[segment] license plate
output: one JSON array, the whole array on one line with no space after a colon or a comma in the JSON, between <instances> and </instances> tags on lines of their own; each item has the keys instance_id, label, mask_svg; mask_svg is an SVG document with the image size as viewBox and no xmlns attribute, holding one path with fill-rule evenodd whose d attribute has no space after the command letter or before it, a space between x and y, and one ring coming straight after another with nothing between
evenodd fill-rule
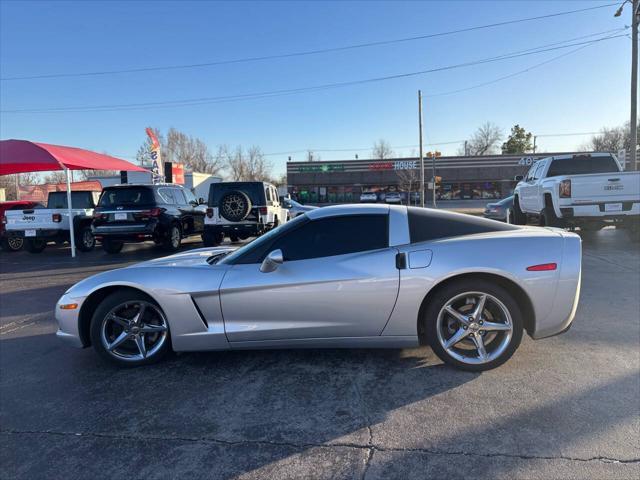
<instances>
[{"instance_id":1,"label":"license plate","mask_svg":"<svg viewBox=\"0 0 640 480\"><path fill-rule=\"evenodd\" d=\"M605 212L615 212L622 211L622 203L613 203L609 204L605 204Z\"/></svg>"},{"instance_id":2,"label":"license plate","mask_svg":"<svg viewBox=\"0 0 640 480\"><path fill-rule=\"evenodd\" d=\"M28 229L30 230L25 230L25 237L35 237L36 235L36 230L32 229Z\"/></svg>"},{"instance_id":3,"label":"license plate","mask_svg":"<svg viewBox=\"0 0 640 480\"><path fill-rule=\"evenodd\" d=\"M117 220L127 220L127 213L115 213L114 219Z\"/></svg>"}]
</instances>

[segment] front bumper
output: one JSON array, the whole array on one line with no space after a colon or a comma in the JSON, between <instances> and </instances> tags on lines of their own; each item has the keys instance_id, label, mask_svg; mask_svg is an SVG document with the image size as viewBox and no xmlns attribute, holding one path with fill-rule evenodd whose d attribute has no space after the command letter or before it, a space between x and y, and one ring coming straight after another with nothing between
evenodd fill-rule
<instances>
[{"instance_id":1,"label":"front bumper","mask_svg":"<svg viewBox=\"0 0 640 480\"><path fill-rule=\"evenodd\" d=\"M86 346L83 342L80 334L79 325L79 315L84 299L83 297L80 298L72 297L68 294L64 294L58 301L55 307L55 316L58 326L58 330L55 335L64 342L77 348L82 348ZM76 309L68 310L61 309L60 305L75 303L79 305Z\"/></svg>"}]
</instances>

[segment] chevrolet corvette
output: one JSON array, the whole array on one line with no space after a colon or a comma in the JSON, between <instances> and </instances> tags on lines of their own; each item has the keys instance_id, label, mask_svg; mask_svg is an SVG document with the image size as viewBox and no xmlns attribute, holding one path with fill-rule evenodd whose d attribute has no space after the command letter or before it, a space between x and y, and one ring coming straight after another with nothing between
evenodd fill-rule
<instances>
[{"instance_id":1,"label":"chevrolet corvette","mask_svg":"<svg viewBox=\"0 0 640 480\"><path fill-rule=\"evenodd\" d=\"M60 298L55 309L59 337L77 347L92 346L103 358L125 367L154 363L171 351L187 351L282 348L402 348L429 344L441 360L460 369L482 371L497 367L509 359L520 344L524 331L535 340L565 332L573 321L579 298L581 275L581 241L577 235L554 228L525 227L439 210L377 204L332 206L308 211L240 248L220 247L193 250L94 275L74 285Z\"/></svg>"}]
</instances>

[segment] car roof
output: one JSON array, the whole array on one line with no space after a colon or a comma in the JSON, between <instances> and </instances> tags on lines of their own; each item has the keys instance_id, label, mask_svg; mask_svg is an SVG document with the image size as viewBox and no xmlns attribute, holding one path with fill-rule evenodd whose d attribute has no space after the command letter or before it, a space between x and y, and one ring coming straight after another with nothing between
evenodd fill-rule
<instances>
[{"instance_id":1,"label":"car roof","mask_svg":"<svg viewBox=\"0 0 640 480\"><path fill-rule=\"evenodd\" d=\"M123 184L111 185L104 188L116 188L139 187L148 187L152 188L157 187L169 187L184 188L184 186L182 185L170 183L147 184L145 183L133 183L129 184Z\"/></svg>"},{"instance_id":2,"label":"car roof","mask_svg":"<svg viewBox=\"0 0 640 480\"><path fill-rule=\"evenodd\" d=\"M402 209L406 209L406 207L396 206L392 206L384 204L345 204L343 205L336 205L315 209L308 212L305 214L311 219L315 219L329 217L333 216L350 215L375 214L388 214L391 208Z\"/></svg>"}]
</instances>

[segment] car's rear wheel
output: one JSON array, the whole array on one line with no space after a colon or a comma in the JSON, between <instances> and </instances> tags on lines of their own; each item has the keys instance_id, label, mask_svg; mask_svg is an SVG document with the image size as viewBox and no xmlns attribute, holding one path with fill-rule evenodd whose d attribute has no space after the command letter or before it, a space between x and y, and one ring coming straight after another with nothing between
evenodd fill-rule
<instances>
[{"instance_id":1,"label":"car's rear wheel","mask_svg":"<svg viewBox=\"0 0 640 480\"><path fill-rule=\"evenodd\" d=\"M93 250L95 246L95 238L93 234L90 226L86 226L81 228L77 235L77 241L76 241L78 249L83 252L89 252Z\"/></svg>"},{"instance_id":2,"label":"car's rear wheel","mask_svg":"<svg viewBox=\"0 0 640 480\"><path fill-rule=\"evenodd\" d=\"M45 249L47 244L45 240L40 238L29 238L25 240L24 246L27 251L31 253L41 253Z\"/></svg>"},{"instance_id":3,"label":"car's rear wheel","mask_svg":"<svg viewBox=\"0 0 640 480\"><path fill-rule=\"evenodd\" d=\"M102 246L104 251L111 254L115 254L120 252L124 246L124 242L106 238L102 239Z\"/></svg>"},{"instance_id":4,"label":"car's rear wheel","mask_svg":"<svg viewBox=\"0 0 640 480\"><path fill-rule=\"evenodd\" d=\"M16 252L22 249L24 245L24 240L22 237L12 236L8 236L10 237L5 237L0 240L0 246L4 251L11 252Z\"/></svg>"},{"instance_id":5,"label":"car's rear wheel","mask_svg":"<svg viewBox=\"0 0 640 480\"><path fill-rule=\"evenodd\" d=\"M181 234L180 230L178 226L174 224L169 229L166 237L163 243L163 247L168 251L174 252L178 250L181 244Z\"/></svg>"},{"instance_id":6,"label":"car's rear wheel","mask_svg":"<svg viewBox=\"0 0 640 480\"><path fill-rule=\"evenodd\" d=\"M159 361L170 349L169 327L165 316L158 304L143 293L128 290L114 293L108 296L99 304L92 317L90 331L92 344L97 352L108 361L123 366L135 366L153 363Z\"/></svg>"},{"instance_id":7,"label":"car's rear wheel","mask_svg":"<svg viewBox=\"0 0 640 480\"><path fill-rule=\"evenodd\" d=\"M430 299L423 318L427 338L435 353L445 362L463 370L472 371L485 371L499 366L508 360L519 346L523 332L522 316L517 303L507 290L486 280L465 280L448 285L436 292L434 297Z\"/></svg>"},{"instance_id":8,"label":"car's rear wheel","mask_svg":"<svg viewBox=\"0 0 640 480\"><path fill-rule=\"evenodd\" d=\"M526 225L526 214L520 209L519 202L519 198L516 196L513 203L513 223L517 225Z\"/></svg>"}]
</instances>

